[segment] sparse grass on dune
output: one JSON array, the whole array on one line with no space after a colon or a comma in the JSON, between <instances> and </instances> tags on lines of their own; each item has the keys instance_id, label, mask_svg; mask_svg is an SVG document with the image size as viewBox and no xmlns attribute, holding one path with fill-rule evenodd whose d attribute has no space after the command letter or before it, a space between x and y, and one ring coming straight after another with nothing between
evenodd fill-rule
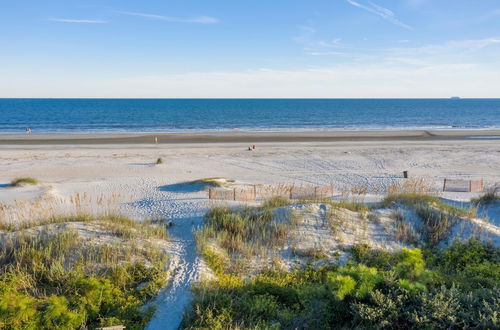
<instances>
[{"instance_id":1,"label":"sparse grass on dune","mask_svg":"<svg viewBox=\"0 0 500 330\"><path fill-rule=\"evenodd\" d=\"M490 188L483 194L477 198L475 198L471 199L471 202L476 206L482 206L494 203L498 201L500 201L500 185L496 185L496 186Z\"/></svg>"},{"instance_id":2,"label":"sparse grass on dune","mask_svg":"<svg viewBox=\"0 0 500 330\"><path fill-rule=\"evenodd\" d=\"M216 273L229 268L230 264L236 264L244 258L265 254L267 251L275 249L284 244L289 233L296 224L296 218L290 213L277 218L274 209L284 204L288 205L288 201L281 199L273 199L263 202L262 206L256 207L229 208L225 207L215 207L209 210L206 215L203 227L197 230L195 235L199 251L205 258L207 262Z\"/></svg>"},{"instance_id":3,"label":"sparse grass on dune","mask_svg":"<svg viewBox=\"0 0 500 330\"><path fill-rule=\"evenodd\" d=\"M399 193L393 193L386 196L381 203L382 207L391 207L398 205L414 211L422 221L422 225L417 229L413 227L411 223L407 222L404 218L396 217L396 238L400 241L412 244L416 244L421 237L425 242L431 246L435 246L447 238L452 228L463 217L471 218L476 215L476 208L463 208L448 204L442 201L439 197L420 192L401 192Z\"/></svg>"},{"instance_id":4,"label":"sparse grass on dune","mask_svg":"<svg viewBox=\"0 0 500 330\"><path fill-rule=\"evenodd\" d=\"M381 203L381 207L390 207L396 204L402 205L411 209L416 209L425 206L431 207L448 214L453 217L466 217L473 218L476 214L476 209L472 207L470 208L464 208L445 203L439 197L422 193L399 193L395 194L390 194L385 197Z\"/></svg>"},{"instance_id":5,"label":"sparse grass on dune","mask_svg":"<svg viewBox=\"0 0 500 330\"><path fill-rule=\"evenodd\" d=\"M165 239L167 235L164 228L150 223L137 223L124 217L95 218L88 216L76 219L73 217L57 218L57 223L50 219L41 225L1 234L2 240L0 247L0 328L14 329L21 328L52 329L56 328L73 329L117 325L122 324L131 329L143 329L153 314L153 309L143 307L166 283L169 274L164 271L168 256L158 244L149 242L150 238ZM73 220L84 223L83 228L71 226Z\"/></svg>"},{"instance_id":6,"label":"sparse grass on dune","mask_svg":"<svg viewBox=\"0 0 500 330\"><path fill-rule=\"evenodd\" d=\"M37 179L29 177L21 177L23 178L18 178L14 179L10 182L10 186L15 187L17 187L25 185L36 185L40 182Z\"/></svg>"},{"instance_id":7,"label":"sparse grass on dune","mask_svg":"<svg viewBox=\"0 0 500 330\"><path fill-rule=\"evenodd\" d=\"M44 226L54 224L75 223L79 222L88 223L92 223L101 226L114 235L125 238L139 237L144 238L150 238L167 239L168 235L165 230L165 226L159 223L156 223L151 220L145 220L141 223L133 220L129 218L117 215L93 216L89 214L77 214L70 216L53 216L45 219L29 220L19 223L6 222L0 221L0 231L7 232L15 232L40 226Z\"/></svg>"}]
</instances>

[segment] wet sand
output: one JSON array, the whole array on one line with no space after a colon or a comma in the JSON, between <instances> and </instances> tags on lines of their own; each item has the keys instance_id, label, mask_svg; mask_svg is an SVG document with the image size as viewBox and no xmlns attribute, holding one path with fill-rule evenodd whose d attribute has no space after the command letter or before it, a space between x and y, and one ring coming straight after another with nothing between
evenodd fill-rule
<instances>
[{"instance_id":1,"label":"wet sand","mask_svg":"<svg viewBox=\"0 0 500 330\"><path fill-rule=\"evenodd\" d=\"M226 132L182 133L79 133L75 134L65 133L48 133L27 135L23 134L0 134L0 145L41 145L74 144L150 144L156 142L160 144L187 144L220 143L256 143L289 142L331 142L354 141L427 141L481 139L488 140L500 139L500 130L394 130L380 131L361 130L357 131L288 132Z\"/></svg>"}]
</instances>

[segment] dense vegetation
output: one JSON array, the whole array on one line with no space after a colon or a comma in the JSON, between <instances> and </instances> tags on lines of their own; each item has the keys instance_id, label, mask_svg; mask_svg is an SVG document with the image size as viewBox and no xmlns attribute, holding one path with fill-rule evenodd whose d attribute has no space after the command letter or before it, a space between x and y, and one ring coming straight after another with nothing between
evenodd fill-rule
<instances>
[{"instance_id":1,"label":"dense vegetation","mask_svg":"<svg viewBox=\"0 0 500 330\"><path fill-rule=\"evenodd\" d=\"M126 218L110 217L92 220L85 216L86 222L77 222L89 230L99 234L92 237L82 237L86 232L79 231L68 222L52 221L42 229L38 227L25 230L0 233L2 241L0 248L0 329L92 329L99 326L125 325L127 329L143 329L155 310L151 308L144 308L145 303L166 284L167 276L164 270L168 256L156 245L148 245L146 238L166 239L165 228L149 223L139 224ZM138 240L142 240L140 246L135 244Z\"/></svg>"},{"instance_id":2,"label":"dense vegetation","mask_svg":"<svg viewBox=\"0 0 500 330\"><path fill-rule=\"evenodd\" d=\"M218 271L218 279L202 283L194 288L195 299L192 305L192 311L185 316L183 327L190 329L225 329L229 328L262 329L302 328L313 329L352 328L452 328L459 329L472 328L491 329L500 327L500 249L472 240L464 243L456 242L444 251L432 250L423 252L418 249L407 249L394 253L372 250L364 245L357 245L352 250L352 259L345 267L331 266L290 271L276 270L266 271L247 281L236 275L229 275Z\"/></svg>"}]
</instances>

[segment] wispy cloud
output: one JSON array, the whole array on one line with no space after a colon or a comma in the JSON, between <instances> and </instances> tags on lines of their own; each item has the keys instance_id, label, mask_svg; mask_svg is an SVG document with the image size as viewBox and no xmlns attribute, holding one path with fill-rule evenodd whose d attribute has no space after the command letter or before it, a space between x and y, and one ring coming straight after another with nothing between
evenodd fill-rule
<instances>
[{"instance_id":1,"label":"wispy cloud","mask_svg":"<svg viewBox=\"0 0 500 330\"><path fill-rule=\"evenodd\" d=\"M347 2L356 7L365 10L378 16L394 24L409 30L413 30L412 27L400 21L396 16L394 12L388 9L378 5L372 2L370 2L366 5L360 3L353 0L346 0Z\"/></svg>"},{"instance_id":2,"label":"wispy cloud","mask_svg":"<svg viewBox=\"0 0 500 330\"><path fill-rule=\"evenodd\" d=\"M49 18L48 20L50 21L62 23L74 23L93 24L104 24L109 22L107 21L102 20L84 19L74 19L56 18Z\"/></svg>"},{"instance_id":3,"label":"wispy cloud","mask_svg":"<svg viewBox=\"0 0 500 330\"><path fill-rule=\"evenodd\" d=\"M141 17L151 19L160 20L169 22L188 23L211 24L219 22L217 18L206 16L201 16L186 18L159 15L155 14L143 13L136 12L120 11L114 11L119 14L126 15Z\"/></svg>"}]
</instances>

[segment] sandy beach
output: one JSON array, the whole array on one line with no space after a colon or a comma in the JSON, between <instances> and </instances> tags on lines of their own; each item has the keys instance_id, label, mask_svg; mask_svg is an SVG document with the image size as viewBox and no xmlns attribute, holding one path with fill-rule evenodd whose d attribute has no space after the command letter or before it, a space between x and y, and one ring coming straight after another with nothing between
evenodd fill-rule
<instances>
[{"instance_id":1,"label":"sandy beach","mask_svg":"<svg viewBox=\"0 0 500 330\"><path fill-rule=\"evenodd\" d=\"M20 200L32 200L41 196L49 196L63 199L78 194L113 197L118 207L136 217L159 217L175 223L171 230L170 267L173 282L157 297L158 311L150 325L151 329L162 328L166 324L178 325L185 307L190 299L190 285L205 274L206 265L197 254L192 230L202 222L203 216L210 205L206 191L185 183L202 178L215 177L234 179L239 184L294 184L333 185L337 194L345 187L364 185L368 190L367 198L377 199L383 188L402 180L402 171L409 171L410 177L421 177L433 183L438 190L444 179L484 179L486 186L500 182L500 150L499 131L416 131L408 132L388 131L382 132L219 133L189 135L175 134L158 134L159 144L152 143L154 135L68 135L0 135L0 204L8 205ZM33 177L40 181L41 185L12 188L7 184L16 177ZM475 193L443 193L441 197L467 204ZM157 158L162 158L164 165L155 165ZM249 144L256 144L256 150L248 151Z\"/></svg>"}]
</instances>

